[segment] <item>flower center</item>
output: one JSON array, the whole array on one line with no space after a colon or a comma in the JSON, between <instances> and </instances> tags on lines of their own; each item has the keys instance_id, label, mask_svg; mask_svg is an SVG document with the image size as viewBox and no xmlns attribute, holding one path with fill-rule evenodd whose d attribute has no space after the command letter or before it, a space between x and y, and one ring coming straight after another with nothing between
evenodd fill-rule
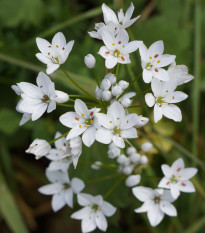
<instances>
[{"instance_id":1,"label":"flower center","mask_svg":"<svg viewBox=\"0 0 205 233\"><path fill-rule=\"evenodd\" d=\"M160 199L161 201L160 197L156 197L155 196L154 201L156 204L160 203Z\"/></svg>"},{"instance_id":2,"label":"flower center","mask_svg":"<svg viewBox=\"0 0 205 233\"><path fill-rule=\"evenodd\" d=\"M151 62L148 62L145 67L147 70L151 70L153 66Z\"/></svg>"},{"instance_id":3,"label":"flower center","mask_svg":"<svg viewBox=\"0 0 205 233\"><path fill-rule=\"evenodd\" d=\"M163 99L164 98L160 96L160 97L157 98L157 102L160 104L164 103Z\"/></svg>"},{"instance_id":4,"label":"flower center","mask_svg":"<svg viewBox=\"0 0 205 233\"><path fill-rule=\"evenodd\" d=\"M49 97L46 95L44 95L42 99L42 102L45 103L49 102Z\"/></svg>"},{"instance_id":5,"label":"flower center","mask_svg":"<svg viewBox=\"0 0 205 233\"><path fill-rule=\"evenodd\" d=\"M117 49L115 50L113 55L118 58L119 56L120 58L120 54L121 54L119 50Z\"/></svg>"},{"instance_id":6,"label":"flower center","mask_svg":"<svg viewBox=\"0 0 205 233\"><path fill-rule=\"evenodd\" d=\"M92 210L96 211L95 212L99 210L100 209L98 205L97 204L93 204L95 205L92 205Z\"/></svg>"},{"instance_id":7,"label":"flower center","mask_svg":"<svg viewBox=\"0 0 205 233\"><path fill-rule=\"evenodd\" d=\"M121 132L121 129L120 128L116 126L115 128L114 126L113 133L115 134L119 136L120 136Z\"/></svg>"},{"instance_id":8,"label":"flower center","mask_svg":"<svg viewBox=\"0 0 205 233\"><path fill-rule=\"evenodd\" d=\"M85 122L86 125L92 125L93 124L93 120L91 119L87 119Z\"/></svg>"},{"instance_id":9,"label":"flower center","mask_svg":"<svg viewBox=\"0 0 205 233\"><path fill-rule=\"evenodd\" d=\"M65 190L71 187L70 186L68 183L67 183L64 184L64 188Z\"/></svg>"},{"instance_id":10,"label":"flower center","mask_svg":"<svg viewBox=\"0 0 205 233\"><path fill-rule=\"evenodd\" d=\"M170 179L171 182L173 183L177 183L177 180L175 176L173 175Z\"/></svg>"},{"instance_id":11,"label":"flower center","mask_svg":"<svg viewBox=\"0 0 205 233\"><path fill-rule=\"evenodd\" d=\"M57 61L58 64L59 62L59 58L57 57L53 58Z\"/></svg>"}]
</instances>

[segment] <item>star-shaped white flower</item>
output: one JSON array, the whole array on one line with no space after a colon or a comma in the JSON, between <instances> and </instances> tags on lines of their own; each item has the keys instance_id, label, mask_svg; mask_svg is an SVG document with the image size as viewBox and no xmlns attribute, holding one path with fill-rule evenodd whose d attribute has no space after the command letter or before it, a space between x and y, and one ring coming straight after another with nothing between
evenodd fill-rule
<instances>
[{"instance_id":1,"label":"star-shaped white flower","mask_svg":"<svg viewBox=\"0 0 205 233\"><path fill-rule=\"evenodd\" d=\"M47 71L46 69L47 74L50 74L57 70L61 64L65 63L72 49L74 42L75 41L71 41L66 44L66 40L65 37L62 32L57 32L59 33L56 33L52 40L52 43L50 43L46 40L41 38L36 38L36 42L39 49L41 53L37 53L36 56L39 60L45 64L47 64Z\"/></svg>"},{"instance_id":2,"label":"star-shaped white flower","mask_svg":"<svg viewBox=\"0 0 205 233\"><path fill-rule=\"evenodd\" d=\"M88 109L85 103L79 99L77 99L76 98L74 107L76 112L68 112L62 115L59 119L62 124L70 128L72 128L66 138L68 140L69 140L82 134L82 140L85 145L89 147L94 143L96 136L96 129L99 127L97 118L96 118L95 114L100 110L95 108L88 110Z\"/></svg>"},{"instance_id":3,"label":"star-shaped white flower","mask_svg":"<svg viewBox=\"0 0 205 233\"><path fill-rule=\"evenodd\" d=\"M125 111L121 104L118 102L113 102L108 109L107 114L99 113L97 115L99 122L103 127L99 128L97 131L96 136L96 140L102 143L107 144L111 143L113 140L113 142L117 147L124 148L125 146L124 139L131 138L137 138L137 132L135 128L132 126L135 126L137 122L137 118L138 118L137 114L131 114L125 115Z\"/></svg>"},{"instance_id":4,"label":"star-shaped white flower","mask_svg":"<svg viewBox=\"0 0 205 233\"><path fill-rule=\"evenodd\" d=\"M79 193L77 197L78 197L78 204L84 207L80 210L76 212L71 215L71 218L76 219L82 220L81 224L82 232L85 233L93 231L97 228L98 228L102 231L106 232L108 225L105 216L108 217L112 216L115 212L117 208L114 207L109 203L103 200L102 196L101 195L95 196L83 193Z\"/></svg>"},{"instance_id":5,"label":"star-shaped white flower","mask_svg":"<svg viewBox=\"0 0 205 233\"><path fill-rule=\"evenodd\" d=\"M175 91L175 90L177 86L176 82L172 81L172 80L165 82L158 80L160 79L154 78L151 83L151 86L153 93L146 93L145 98L146 104L150 107L154 106L154 121L157 122L161 119L163 115L168 118L173 120L177 122L179 122L182 120L182 116L181 111L174 103L176 103L180 102L184 100L188 97L188 95L180 91Z\"/></svg>"},{"instance_id":6,"label":"star-shaped white flower","mask_svg":"<svg viewBox=\"0 0 205 233\"><path fill-rule=\"evenodd\" d=\"M69 98L69 96L65 93L64 92L55 90L54 82L52 82L48 76L42 72L41 71L38 75L36 82L37 82L37 86L33 84L26 82L22 82L17 84L20 89L22 93L21 94L22 99L18 104L18 109L23 112L31 114L31 119L34 121L41 117L46 110L49 113L56 109L56 102L61 103L67 102Z\"/></svg>"},{"instance_id":7,"label":"star-shaped white flower","mask_svg":"<svg viewBox=\"0 0 205 233\"><path fill-rule=\"evenodd\" d=\"M167 81L169 80L169 76L168 72L164 69L161 67L164 67L170 64L175 60L176 56L174 55L163 55L164 47L163 41L157 41L150 46L149 49L143 44L140 46L139 50L141 58L141 63L143 70L143 79L145 83L149 83L151 82L153 77L157 78L160 80Z\"/></svg>"},{"instance_id":8,"label":"star-shaped white flower","mask_svg":"<svg viewBox=\"0 0 205 233\"><path fill-rule=\"evenodd\" d=\"M19 104L20 104L22 100L20 100L17 105L16 108L16 109L18 112L23 113L23 115L21 120L19 124L20 126L24 124L30 120L32 116L32 114L24 112L19 109ZM15 92L17 95L21 95L23 93L19 87L19 86L16 85L12 85L11 87Z\"/></svg>"},{"instance_id":9,"label":"star-shaped white flower","mask_svg":"<svg viewBox=\"0 0 205 233\"><path fill-rule=\"evenodd\" d=\"M41 139L35 139L30 145L28 149L24 152L31 154L33 154L37 157L35 158L38 159L44 156L48 155L51 149L51 147L49 143L45 140Z\"/></svg>"},{"instance_id":10,"label":"star-shaped white flower","mask_svg":"<svg viewBox=\"0 0 205 233\"><path fill-rule=\"evenodd\" d=\"M51 171L47 169L46 171L46 175L51 184L46 185L39 188L38 191L43 194L48 195L53 195L52 199L52 203L51 203L53 211L55 212L67 205L72 208L73 206L73 194L77 194L81 192L84 188L85 187L84 183L81 179L77 178L72 178L70 182L67 172L57 171Z\"/></svg>"},{"instance_id":11,"label":"star-shaped white flower","mask_svg":"<svg viewBox=\"0 0 205 233\"><path fill-rule=\"evenodd\" d=\"M193 177L197 172L197 169L195 168L184 168L184 162L182 158L179 158L173 163L171 167L165 164L164 163L161 167L163 172L165 176L160 182L158 186L157 187L170 189L171 193L171 194L174 198L178 198L178 197L180 194L180 192L185 192L189 193L191 192L195 192L195 189L193 185L189 179Z\"/></svg>"},{"instance_id":12,"label":"star-shaped white flower","mask_svg":"<svg viewBox=\"0 0 205 233\"><path fill-rule=\"evenodd\" d=\"M177 216L177 212L176 209L171 203L175 200L171 195L169 190L157 189L153 190L153 189L146 187L140 186L132 189L133 193L137 199L138 198L140 201L144 202L142 206L139 208L135 209L135 213L140 213L147 212L147 215L150 223L153 227L158 225L162 220L163 219L165 214L169 215L170 216Z\"/></svg>"},{"instance_id":13,"label":"star-shaped white flower","mask_svg":"<svg viewBox=\"0 0 205 233\"><path fill-rule=\"evenodd\" d=\"M129 42L129 38L128 34L125 30L121 31L120 32L116 37L106 30L102 32L102 38L105 45L101 47L98 53L104 58L106 59L105 64L106 68L110 69L114 67L117 63L126 64L131 62L129 58L129 54L137 50L142 43L142 41L135 41Z\"/></svg>"}]
</instances>

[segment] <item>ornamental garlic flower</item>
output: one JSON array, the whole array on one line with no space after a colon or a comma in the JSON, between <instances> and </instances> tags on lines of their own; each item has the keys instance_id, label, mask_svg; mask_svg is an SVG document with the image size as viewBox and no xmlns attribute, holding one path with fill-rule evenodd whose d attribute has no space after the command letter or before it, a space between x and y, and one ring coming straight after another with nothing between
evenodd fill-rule
<instances>
[{"instance_id":1,"label":"ornamental garlic flower","mask_svg":"<svg viewBox=\"0 0 205 233\"><path fill-rule=\"evenodd\" d=\"M71 218L76 219L82 220L81 224L82 232L85 233L93 231L97 228L98 228L102 231L106 232L108 225L105 216L108 217L112 216L115 212L117 208L114 207L109 203L103 200L102 196L101 195L95 196L83 193L81 193L77 195L79 205L83 206L84 207L80 210L76 212L71 215Z\"/></svg>"},{"instance_id":2,"label":"ornamental garlic flower","mask_svg":"<svg viewBox=\"0 0 205 233\"><path fill-rule=\"evenodd\" d=\"M164 50L164 46L163 41L157 41L150 46L149 49L143 44L140 46L139 50L141 58L141 63L143 70L143 79L145 83L150 83L154 77L159 79L160 80L167 81L169 80L169 76L168 72L164 69L161 67L164 67L170 64L175 60L176 56L174 55L162 55Z\"/></svg>"},{"instance_id":3,"label":"ornamental garlic flower","mask_svg":"<svg viewBox=\"0 0 205 233\"><path fill-rule=\"evenodd\" d=\"M165 82L158 80L160 79L154 78L151 83L151 87L154 94L148 93L145 96L145 100L146 104L150 107L154 106L154 121L157 122L161 119L163 115L168 118L173 120L177 122L179 122L182 120L182 116L181 111L174 103L176 103L180 102L184 100L188 97L188 95L180 91L175 91L176 87L177 87L176 82L172 81L172 80Z\"/></svg>"},{"instance_id":4,"label":"ornamental garlic flower","mask_svg":"<svg viewBox=\"0 0 205 233\"><path fill-rule=\"evenodd\" d=\"M158 187L163 188L170 189L171 193L171 194L174 198L178 198L179 194L180 196L180 191L189 193L191 192L195 192L195 189L193 185L189 179L193 177L197 172L197 169L195 168L184 168L184 162L182 158L179 158L173 163L171 167L165 164L164 163L161 167L163 172L165 176L160 182L158 186Z\"/></svg>"},{"instance_id":5,"label":"ornamental garlic flower","mask_svg":"<svg viewBox=\"0 0 205 233\"><path fill-rule=\"evenodd\" d=\"M47 169L46 171L46 175L51 184L46 185L39 188L38 191L43 194L46 195L53 195L52 199L52 203L51 203L53 211L56 212L62 208L66 205L67 205L72 208L73 206L73 194L77 194L81 192L84 189L85 185L83 181L81 179L77 178L72 178L70 182L70 180L67 172L57 171L51 171Z\"/></svg>"},{"instance_id":6,"label":"ornamental garlic flower","mask_svg":"<svg viewBox=\"0 0 205 233\"><path fill-rule=\"evenodd\" d=\"M135 128L133 127L137 122L137 114L131 114L125 115L125 111L121 104L117 102L113 102L108 109L107 114L99 113L97 115L98 121L99 119L99 124L103 126L97 130L96 136L96 140L100 142L106 144L110 144L113 140L113 142L117 147L124 148L125 146L124 139L131 138L137 138L137 132Z\"/></svg>"},{"instance_id":7,"label":"ornamental garlic flower","mask_svg":"<svg viewBox=\"0 0 205 233\"><path fill-rule=\"evenodd\" d=\"M106 68L111 69L118 63L126 64L131 63L130 59L129 58L129 54L135 51L139 48L142 43L142 41L135 41L129 42L129 38L128 34L125 30L121 31L120 32L116 37L106 30L102 32L102 38L105 45L101 47L98 53L104 58L105 58L105 64Z\"/></svg>"},{"instance_id":8,"label":"ornamental garlic flower","mask_svg":"<svg viewBox=\"0 0 205 233\"><path fill-rule=\"evenodd\" d=\"M59 68L61 64L65 63L72 49L74 42L73 40L66 44L66 40L65 37L62 32L57 32L59 33L56 33L52 40L52 41L51 45L47 40L40 38L36 38L36 42L39 49L41 53L37 53L36 56L39 60L45 64L47 64L47 68L46 73L49 74L53 73L53 72Z\"/></svg>"},{"instance_id":9,"label":"ornamental garlic flower","mask_svg":"<svg viewBox=\"0 0 205 233\"><path fill-rule=\"evenodd\" d=\"M94 68L95 64L96 64L96 60L94 56L91 54L89 54L84 57L84 61L87 67L90 69Z\"/></svg>"},{"instance_id":10,"label":"ornamental garlic flower","mask_svg":"<svg viewBox=\"0 0 205 233\"><path fill-rule=\"evenodd\" d=\"M79 99L77 99L76 98L74 107L76 112L68 112L62 115L59 119L62 124L70 128L72 128L68 134L66 138L68 140L78 136L82 134L82 140L84 144L88 147L90 147L94 142L96 138L96 129L99 127L97 117L96 119L96 114L99 110L100 109L93 108L89 110L88 109L85 103Z\"/></svg>"},{"instance_id":11,"label":"ornamental garlic flower","mask_svg":"<svg viewBox=\"0 0 205 233\"><path fill-rule=\"evenodd\" d=\"M22 100L19 101L18 108L22 112L31 114L31 118L33 122L34 121L41 117L46 110L49 113L56 109L56 102L61 103L67 102L69 98L69 96L65 93L64 92L55 90L55 86L54 84L47 75L42 72L40 72L36 80L37 84L37 87L33 84L26 82L21 82L17 84L21 91L23 92L21 94Z\"/></svg>"},{"instance_id":12,"label":"ornamental garlic flower","mask_svg":"<svg viewBox=\"0 0 205 233\"><path fill-rule=\"evenodd\" d=\"M41 139L35 139L31 144L29 147L26 151L26 153L34 154L36 157L36 159L38 159L44 156L48 155L49 151L50 153L51 148L50 144L45 140Z\"/></svg>"},{"instance_id":13,"label":"ornamental garlic flower","mask_svg":"<svg viewBox=\"0 0 205 233\"><path fill-rule=\"evenodd\" d=\"M140 201L144 202L142 206L139 208L135 209L135 212L138 213L147 212L147 215L150 223L153 227L158 225L162 220L163 219L165 214L169 215L170 216L177 216L177 212L175 207L171 204L175 199L171 196L170 191L161 189L153 189L146 187L140 186L132 189L133 193L137 199L138 198Z\"/></svg>"}]
</instances>

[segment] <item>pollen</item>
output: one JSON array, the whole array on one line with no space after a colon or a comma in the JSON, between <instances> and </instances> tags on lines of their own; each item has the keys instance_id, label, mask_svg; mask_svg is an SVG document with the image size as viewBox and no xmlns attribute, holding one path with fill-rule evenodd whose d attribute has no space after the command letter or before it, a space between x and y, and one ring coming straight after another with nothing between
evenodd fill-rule
<instances>
[{"instance_id":1,"label":"pollen","mask_svg":"<svg viewBox=\"0 0 205 233\"><path fill-rule=\"evenodd\" d=\"M91 111L90 116L93 116L94 112L92 112Z\"/></svg>"},{"instance_id":2,"label":"pollen","mask_svg":"<svg viewBox=\"0 0 205 233\"><path fill-rule=\"evenodd\" d=\"M161 103L159 106L160 107L162 107Z\"/></svg>"},{"instance_id":3,"label":"pollen","mask_svg":"<svg viewBox=\"0 0 205 233\"><path fill-rule=\"evenodd\" d=\"M115 43L112 43L113 46L115 46Z\"/></svg>"},{"instance_id":4,"label":"pollen","mask_svg":"<svg viewBox=\"0 0 205 233\"><path fill-rule=\"evenodd\" d=\"M148 57L151 59L152 59L152 56Z\"/></svg>"},{"instance_id":5,"label":"pollen","mask_svg":"<svg viewBox=\"0 0 205 233\"><path fill-rule=\"evenodd\" d=\"M181 178L181 175L179 175L178 178Z\"/></svg>"},{"instance_id":6,"label":"pollen","mask_svg":"<svg viewBox=\"0 0 205 233\"><path fill-rule=\"evenodd\" d=\"M106 52L104 53L106 54L110 54L110 52L108 51Z\"/></svg>"},{"instance_id":7,"label":"pollen","mask_svg":"<svg viewBox=\"0 0 205 233\"><path fill-rule=\"evenodd\" d=\"M157 63L160 63L162 61L158 60Z\"/></svg>"},{"instance_id":8,"label":"pollen","mask_svg":"<svg viewBox=\"0 0 205 233\"><path fill-rule=\"evenodd\" d=\"M168 93L168 90L166 90L166 93Z\"/></svg>"},{"instance_id":9,"label":"pollen","mask_svg":"<svg viewBox=\"0 0 205 233\"><path fill-rule=\"evenodd\" d=\"M158 72L158 69L155 69L155 72Z\"/></svg>"},{"instance_id":10,"label":"pollen","mask_svg":"<svg viewBox=\"0 0 205 233\"><path fill-rule=\"evenodd\" d=\"M79 125L79 128L83 127L81 126L83 125Z\"/></svg>"},{"instance_id":11,"label":"pollen","mask_svg":"<svg viewBox=\"0 0 205 233\"><path fill-rule=\"evenodd\" d=\"M87 124L83 125L86 127L87 127Z\"/></svg>"},{"instance_id":12,"label":"pollen","mask_svg":"<svg viewBox=\"0 0 205 233\"><path fill-rule=\"evenodd\" d=\"M119 41L118 44L121 44L121 41Z\"/></svg>"},{"instance_id":13,"label":"pollen","mask_svg":"<svg viewBox=\"0 0 205 233\"><path fill-rule=\"evenodd\" d=\"M77 117L75 117L75 120L79 121L79 118Z\"/></svg>"},{"instance_id":14,"label":"pollen","mask_svg":"<svg viewBox=\"0 0 205 233\"><path fill-rule=\"evenodd\" d=\"M109 123L112 123L112 121L109 121Z\"/></svg>"},{"instance_id":15,"label":"pollen","mask_svg":"<svg viewBox=\"0 0 205 233\"><path fill-rule=\"evenodd\" d=\"M90 120L91 125L93 122L93 120Z\"/></svg>"},{"instance_id":16,"label":"pollen","mask_svg":"<svg viewBox=\"0 0 205 233\"><path fill-rule=\"evenodd\" d=\"M125 60L125 59L122 55L121 58L124 62Z\"/></svg>"},{"instance_id":17,"label":"pollen","mask_svg":"<svg viewBox=\"0 0 205 233\"><path fill-rule=\"evenodd\" d=\"M85 116L82 112L81 116L84 117Z\"/></svg>"},{"instance_id":18,"label":"pollen","mask_svg":"<svg viewBox=\"0 0 205 233\"><path fill-rule=\"evenodd\" d=\"M172 99L174 99L174 96L172 96Z\"/></svg>"},{"instance_id":19,"label":"pollen","mask_svg":"<svg viewBox=\"0 0 205 233\"><path fill-rule=\"evenodd\" d=\"M60 46L56 45L56 49L57 48Z\"/></svg>"},{"instance_id":20,"label":"pollen","mask_svg":"<svg viewBox=\"0 0 205 233\"><path fill-rule=\"evenodd\" d=\"M117 119L118 120L120 120L119 116Z\"/></svg>"},{"instance_id":21,"label":"pollen","mask_svg":"<svg viewBox=\"0 0 205 233\"><path fill-rule=\"evenodd\" d=\"M50 55L50 52L48 52L48 55Z\"/></svg>"},{"instance_id":22,"label":"pollen","mask_svg":"<svg viewBox=\"0 0 205 233\"><path fill-rule=\"evenodd\" d=\"M156 58L160 55L158 54L157 54L153 57Z\"/></svg>"}]
</instances>

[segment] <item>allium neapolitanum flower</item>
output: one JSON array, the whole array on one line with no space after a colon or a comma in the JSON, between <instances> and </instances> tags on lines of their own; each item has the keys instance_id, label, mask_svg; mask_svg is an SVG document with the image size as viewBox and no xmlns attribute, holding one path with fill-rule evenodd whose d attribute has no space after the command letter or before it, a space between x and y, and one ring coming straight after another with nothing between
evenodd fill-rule
<instances>
[{"instance_id":1,"label":"allium neapolitanum flower","mask_svg":"<svg viewBox=\"0 0 205 233\"><path fill-rule=\"evenodd\" d=\"M158 80L160 79L154 78L151 83L151 86L153 93L147 93L145 96L145 100L148 106L150 107L154 106L154 121L157 122L161 119L163 115L168 118L178 122L182 120L182 116L181 111L174 103L178 103L184 100L188 97L188 95L180 91L175 91L177 84L172 80L165 82Z\"/></svg>"},{"instance_id":2,"label":"allium neapolitanum flower","mask_svg":"<svg viewBox=\"0 0 205 233\"><path fill-rule=\"evenodd\" d=\"M102 39L102 33L105 29L106 30L110 32L114 35L117 35L120 31L125 29L132 25L140 16L131 19L134 9L134 6L132 2L130 6L127 10L125 14L124 15L123 9L120 9L119 13L118 11L118 18L116 15L114 11L105 4L103 2L102 7L102 8L104 20L105 23L99 23L95 24L95 29L96 31L89 32L90 36L94 38L101 39Z\"/></svg>"},{"instance_id":3,"label":"allium neapolitanum flower","mask_svg":"<svg viewBox=\"0 0 205 233\"><path fill-rule=\"evenodd\" d=\"M159 79L160 80L167 81L169 80L169 76L168 72L164 69L161 67L164 67L170 64L175 60L176 56L174 55L163 55L164 47L163 41L157 41L150 46L149 49L143 44L140 46L139 50L141 58L141 63L143 70L143 79L145 83L150 83L154 77Z\"/></svg>"},{"instance_id":4,"label":"allium neapolitanum flower","mask_svg":"<svg viewBox=\"0 0 205 233\"><path fill-rule=\"evenodd\" d=\"M137 138L137 132L135 128L133 127L136 125L138 116L136 115L138 114L131 114L125 115L125 111L121 104L118 102L113 102L108 109L107 114L99 113L97 115L99 122L102 127L97 130L96 136L96 140L102 143L107 144L111 143L113 140L113 142L117 147L124 148L125 146L124 139L131 138Z\"/></svg>"},{"instance_id":5,"label":"allium neapolitanum flower","mask_svg":"<svg viewBox=\"0 0 205 233\"><path fill-rule=\"evenodd\" d=\"M41 53L37 53L36 56L39 60L45 64L47 64L47 71L46 69L47 74L50 74L57 70L61 64L65 63L72 49L74 42L73 40L69 42L66 45L66 41L65 37L62 32L57 32L59 33L56 33L52 40L52 43L50 43L46 40L41 38L36 38L36 42L39 49Z\"/></svg>"},{"instance_id":6,"label":"allium neapolitanum flower","mask_svg":"<svg viewBox=\"0 0 205 233\"><path fill-rule=\"evenodd\" d=\"M138 198L140 201L144 202L142 206L139 208L135 209L135 213L140 213L147 212L147 214L149 221L152 226L156 226L161 222L164 217L164 213L170 216L177 216L177 213L176 209L171 203L175 200L171 195L169 190L157 189L153 189L146 187L140 186L132 189L133 193L137 199Z\"/></svg>"},{"instance_id":7,"label":"allium neapolitanum flower","mask_svg":"<svg viewBox=\"0 0 205 233\"><path fill-rule=\"evenodd\" d=\"M142 43L142 41L135 41L129 42L129 38L128 33L124 30L119 33L116 37L106 30L102 32L102 38L105 45L101 47L98 53L104 58L106 59L105 64L106 68L110 69L114 67L117 63L127 64L131 62L129 58L129 54L137 50Z\"/></svg>"},{"instance_id":8,"label":"allium neapolitanum flower","mask_svg":"<svg viewBox=\"0 0 205 233\"><path fill-rule=\"evenodd\" d=\"M35 139L31 144L29 147L26 151L26 153L34 154L36 157L36 159L38 159L44 156L48 155L49 151L50 153L51 148L50 144L45 140L41 139Z\"/></svg>"},{"instance_id":9,"label":"allium neapolitanum flower","mask_svg":"<svg viewBox=\"0 0 205 233\"><path fill-rule=\"evenodd\" d=\"M170 189L171 193L171 194L174 198L178 198L179 194L180 196L180 191L189 193L191 192L195 192L195 189L193 185L189 179L193 177L197 172L197 169L195 168L184 168L184 162L182 158L179 158L173 163L171 167L165 164L164 163L161 167L163 172L165 176L160 182L158 186L158 187L163 188Z\"/></svg>"},{"instance_id":10,"label":"allium neapolitanum flower","mask_svg":"<svg viewBox=\"0 0 205 233\"><path fill-rule=\"evenodd\" d=\"M57 171L51 171L47 169L46 171L46 175L51 184L46 185L39 188L38 191L43 194L48 195L53 195L52 199L52 203L51 203L53 211L57 211L64 207L66 205L67 205L72 208L73 206L73 193L77 194L81 192L84 189L85 185L83 181L81 179L77 178L72 178L70 182L70 180L67 172Z\"/></svg>"},{"instance_id":11,"label":"allium neapolitanum flower","mask_svg":"<svg viewBox=\"0 0 205 233\"><path fill-rule=\"evenodd\" d=\"M79 99L77 99L76 98L74 107L76 112L68 112L62 115L59 119L62 124L70 128L72 128L65 139L69 140L82 134L83 132L82 139L83 143L87 146L90 147L94 142L96 138L96 129L99 127L97 118L95 116L99 109L93 108L89 110L88 109L85 103Z\"/></svg>"},{"instance_id":12,"label":"allium neapolitanum flower","mask_svg":"<svg viewBox=\"0 0 205 233\"><path fill-rule=\"evenodd\" d=\"M42 72L40 72L36 80L37 84L37 86L33 84L26 82L17 83L18 86L22 92L21 94L22 100L19 102L18 107L19 110L25 113L30 113L31 115L31 119L34 121L41 117L46 110L49 113L56 109L56 102L61 103L67 102L69 98L69 96L65 93L64 92L55 90L55 87L54 82L52 82L48 76Z\"/></svg>"},{"instance_id":13,"label":"allium neapolitanum flower","mask_svg":"<svg viewBox=\"0 0 205 233\"><path fill-rule=\"evenodd\" d=\"M103 231L106 231L108 226L105 216L108 217L112 216L115 212L117 208L114 207L109 203L103 200L102 196L101 195L95 196L83 193L79 193L77 197L78 197L78 204L84 207L80 210L76 212L71 215L71 218L76 219L82 220L81 224L82 232L85 233L93 231L97 228L98 228Z\"/></svg>"}]
</instances>

